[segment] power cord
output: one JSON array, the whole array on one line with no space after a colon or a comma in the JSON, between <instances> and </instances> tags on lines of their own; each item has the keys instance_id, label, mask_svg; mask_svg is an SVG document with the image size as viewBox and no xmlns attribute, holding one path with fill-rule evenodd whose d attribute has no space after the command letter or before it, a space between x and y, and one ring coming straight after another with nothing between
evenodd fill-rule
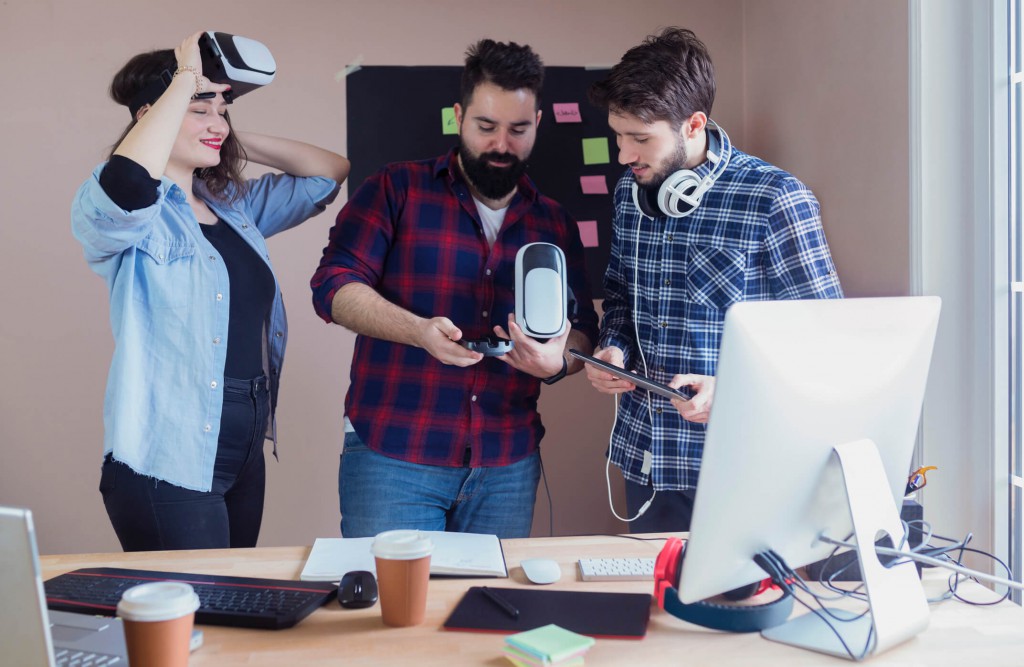
<instances>
[{"instance_id":1,"label":"power cord","mask_svg":"<svg viewBox=\"0 0 1024 667\"><path fill-rule=\"evenodd\" d=\"M546 477L546 473L543 463L543 459L539 449L538 452L538 458L542 480L545 489L545 493L548 501L549 513L549 536L554 538L553 527L553 503L552 498Z\"/></svg>"},{"instance_id":2,"label":"power cord","mask_svg":"<svg viewBox=\"0 0 1024 667\"><path fill-rule=\"evenodd\" d=\"M610 510L615 518L621 521L629 523L639 519L650 507L658 491L652 489L652 495L640 508L636 515L631 518L626 518L619 515L616 511L613 502L610 478L610 470L611 450L613 437L618 418L619 398L617 394L613 398L615 405L615 416L609 438L609 451L606 457L606 467L605 471L608 500Z\"/></svg>"},{"instance_id":3,"label":"power cord","mask_svg":"<svg viewBox=\"0 0 1024 667\"><path fill-rule=\"evenodd\" d=\"M987 574L961 566L958 562L948 558L942 559L910 551L904 551L876 545L875 550L878 554L894 556L902 560L891 563L886 567L890 567L908 560L912 560L935 567L942 567L972 579L990 582L1018 590L1024 590L1024 584L1008 579ZM836 540L821 534L818 538L825 543L855 549L857 544ZM967 551L988 556L1000 564L1009 573L1011 569L994 555L978 550L962 547L960 551Z\"/></svg>"},{"instance_id":4,"label":"power cord","mask_svg":"<svg viewBox=\"0 0 1024 667\"><path fill-rule=\"evenodd\" d=\"M613 395L615 410L613 424L609 437L609 448L606 460L606 486L610 511L616 519L628 523L635 521L641 517L650 507L657 494L657 490L652 488L652 495L639 509L635 516L628 518L620 516L616 511L613 503L610 478L610 463L613 438L619 417L619 394ZM635 342L644 370L644 375L649 376L648 370L640 339L637 314L639 305L639 261L640 227L639 221L636 228L634 247L634 287L632 317L634 326ZM647 392L646 402L652 433L654 428L654 420L650 392ZM644 216L641 211L641 222Z\"/></svg>"}]
</instances>

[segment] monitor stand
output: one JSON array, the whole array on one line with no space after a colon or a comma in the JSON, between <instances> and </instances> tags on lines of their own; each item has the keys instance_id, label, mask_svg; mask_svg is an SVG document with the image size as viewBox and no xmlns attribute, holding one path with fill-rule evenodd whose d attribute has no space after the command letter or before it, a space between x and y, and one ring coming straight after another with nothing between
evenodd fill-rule
<instances>
[{"instance_id":1,"label":"monitor stand","mask_svg":"<svg viewBox=\"0 0 1024 667\"><path fill-rule=\"evenodd\" d=\"M868 439L837 445L833 450L845 483L869 612L862 615L835 609L826 610L839 618L856 620L836 620L823 610L818 610L832 625L834 632L819 616L809 612L782 625L761 632L765 638L839 657L859 660L885 651L915 636L928 626L929 609L914 563L908 560L888 568L881 563L874 549L875 541L887 533L897 546L904 531L876 445Z\"/></svg>"}]
</instances>

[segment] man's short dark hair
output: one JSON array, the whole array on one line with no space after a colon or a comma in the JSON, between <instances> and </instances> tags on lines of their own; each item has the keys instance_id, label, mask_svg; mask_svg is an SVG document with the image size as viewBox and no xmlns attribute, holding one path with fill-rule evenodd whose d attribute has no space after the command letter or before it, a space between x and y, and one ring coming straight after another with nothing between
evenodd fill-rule
<instances>
[{"instance_id":1,"label":"man's short dark hair","mask_svg":"<svg viewBox=\"0 0 1024 667\"><path fill-rule=\"evenodd\" d=\"M507 91L526 89L534 94L539 109L540 91L543 83L544 69L541 59L528 45L520 45L514 42L502 43L489 39L484 39L469 47L466 53L465 67L462 73L460 99L463 109L469 106L475 88L482 83L489 82Z\"/></svg>"},{"instance_id":2,"label":"man's short dark hair","mask_svg":"<svg viewBox=\"0 0 1024 667\"><path fill-rule=\"evenodd\" d=\"M620 62L613 67L606 78L592 85L589 91L589 99L595 106L616 113L629 113L648 123L666 119L677 131L694 112L701 111L710 116L716 90L713 66L706 47L691 30L675 27L663 29L661 35L650 35L639 45L627 51Z\"/></svg>"}]
</instances>

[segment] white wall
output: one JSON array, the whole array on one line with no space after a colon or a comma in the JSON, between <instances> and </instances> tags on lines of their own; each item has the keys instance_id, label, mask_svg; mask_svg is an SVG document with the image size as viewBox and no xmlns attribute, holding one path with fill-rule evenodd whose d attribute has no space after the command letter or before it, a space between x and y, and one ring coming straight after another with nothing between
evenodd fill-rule
<instances>
[{"instance_id":1,"label":"white wall","mask_svg":"<svg viewBox=\"0 0 1024 667\"><path fill-rule=\"evenodd\" d=\"M942 296L943 308L925 407L923 463L938 466L924 492L925 516L940 534L962 537L971 532L976 536L972 546L1007 556L1009 455L1007 314L1008 292L1006 165L1007 153L1006 105L1005 50L1005 3L998 1L915 0L912 4L912 34L919 45L919 59L913 65L912 95L918 99L911 117L916 144L914 230L919 234L913 246L919 250L919 281L921 293Z\"/></svg>"}]
</instances>

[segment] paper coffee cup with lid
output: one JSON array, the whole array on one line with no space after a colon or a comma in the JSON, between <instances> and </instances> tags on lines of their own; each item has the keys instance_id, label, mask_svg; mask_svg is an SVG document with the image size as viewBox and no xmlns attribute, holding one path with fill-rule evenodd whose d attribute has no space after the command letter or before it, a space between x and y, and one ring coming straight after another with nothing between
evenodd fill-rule
<instances>
[{"instance_id":1,"label":"paper coffee cup with lid","mask_svg":"<svg viewBox=\"0 0 1024 667\"><path fill-rule=\"evenodd\" d=\"M199 599L191 585L181 582L150 582L126 590L117 606L117 615L123 619L129 662L132 667L182 667L188 664L191 637L195 613L200 605Z\"/></svg>"},{"instance_id":2,"label":"paper coffee cup with lid","mask_svg":"<svg viewBox=\"0 0 1024 667\"><path fill-rule=\"evenodd\" d=\"M375 559L380 603L383 622L391 626L406 626L417 625L423 622L425 614L430 562L434 544L428 535L419 530L393 530L378 534L370 547Z\"/></svg>"}]
</instances>

